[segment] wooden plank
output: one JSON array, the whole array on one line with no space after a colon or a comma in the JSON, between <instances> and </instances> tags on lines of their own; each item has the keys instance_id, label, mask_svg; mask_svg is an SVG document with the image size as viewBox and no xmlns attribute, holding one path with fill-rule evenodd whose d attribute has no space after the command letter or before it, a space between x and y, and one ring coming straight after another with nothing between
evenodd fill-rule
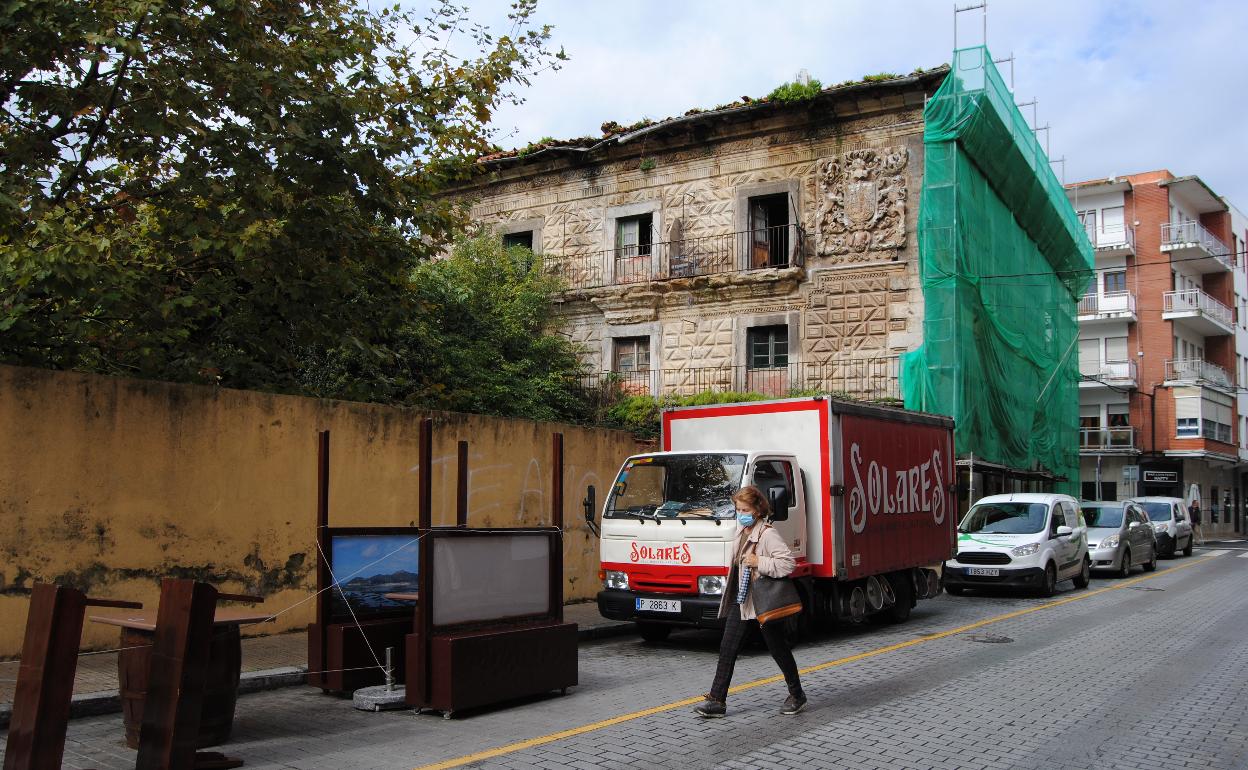
<instances>
[{"instance_id":1,"label":"wooden plank","mask_svg":"<svg viewBox=\"0 0 1248 770\"><path fill-rule=\"evenodd\" d=\"M32 593L5 754L4 770L56 770L61 766L86 601L86 597L76 589L48 584L36 584Z\"/></svg>"},{"instance_id":2,"label":"wooden plank","mask_svg":"<svg viewBox=\"0 0 1248 770\"><path fill-rule=\"evenodd\" d=\"M209 657L217 592L212 586L191 580L165 578L162 584L140 739L136 770L177 770L194 767Z\"/></svg>"}]
</instances>

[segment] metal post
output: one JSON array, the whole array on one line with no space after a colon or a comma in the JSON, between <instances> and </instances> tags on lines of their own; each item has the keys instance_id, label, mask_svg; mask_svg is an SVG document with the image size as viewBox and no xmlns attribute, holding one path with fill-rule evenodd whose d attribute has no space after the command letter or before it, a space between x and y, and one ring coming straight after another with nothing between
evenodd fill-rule
<instances>
[{"instance_id":1,"label":"metal post","mask_svg":"<svg viewBox=\"0 0 1248 770\"><path fill-rule=\"evenodd\" d=\"M392 659L394 647L386 647L385 656L385 682L387 692L393 692L394 688L394 681Z\"/></svg>"}]
</instances>

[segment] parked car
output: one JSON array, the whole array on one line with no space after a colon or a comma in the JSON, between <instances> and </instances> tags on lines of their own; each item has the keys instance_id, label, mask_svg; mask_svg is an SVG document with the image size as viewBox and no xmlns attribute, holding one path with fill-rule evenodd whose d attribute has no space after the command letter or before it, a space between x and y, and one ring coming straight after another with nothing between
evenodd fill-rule
<instances>
[{"instance_id":1,"label":"parked car","mask_svg":"<svg viewBox=\"0 0 1248 770\"><path fill-rule=\"evenodd\" d=\"M1068 495L1047 493L1015 493L983 497L970 509L959 525L957 540L958 550L953 560L945 562L941 579L947 592L956 596L968 589L1004 586L1032 588L1045 597L1053 595L1058 581L1070 578L1079 589L1089 584L1091 564L1087 546L1087 532L1076 499Z\"/></svg>"},{"instance_id":2,"label":"parked car","mask_svg":"<svg viewBox=\"0 0 1248 770\"><path fill-rule=\"evenodd\" d=\"M1092 569L1114 571L1122 579L1129 575L1133 566L1142 565L1145 571L1151 572L1157 568L1158 550L1154 529L1146 513L1134 502L1082 501L1081 512L1088 528L1088 546Z\"/></svg>"},{"instance_id":3,"label":"parked car","mask_svg":"<svg viewBox=\"0 0 1248 770\"><path fill-rule=\"evenodd\" d=\"M1150 496L1131 498L1129 502L1135 503L1145 511L1149 518L1155 531L1160 554L1164 557L1174 557L1181 551L1185 557L1192 554L1194 537L1186 504L1181 498L1173 497Z\"/></svg>"}]
</instances>

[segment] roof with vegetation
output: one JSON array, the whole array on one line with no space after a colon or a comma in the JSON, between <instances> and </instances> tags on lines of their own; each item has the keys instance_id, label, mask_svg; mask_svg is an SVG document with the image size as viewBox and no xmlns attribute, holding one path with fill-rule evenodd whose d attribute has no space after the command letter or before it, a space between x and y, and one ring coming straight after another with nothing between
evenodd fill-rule
<instances>
[{"instance_id":1,"label":"roof with vegetation","mask_svg":"<svg viewBox=\"0 0 1248 770\"><path fill-rule=\"evenodd\" d=\"M644 119L628 125L609 120L601 125L602 135L562 140L551 137L544 137L523 147L507 150L501 148L478 159L478 163L496 165L525 162L542 154L547 159L556 154L587 154L610 144L621 144L640 136L679 126L683 128L725 117L804 104L808 105L882 87L892 90L922 84L937 87L949 70L947 64L928 70L919 67L907 75L886 72L867 75L857 80L849 80L825 87L815 78L805 82L796 81L783 84L765 96L756 98L743 96L738 100L709 109L693 108L681 115L658 120Z\"/></svg>"}]
</instances>

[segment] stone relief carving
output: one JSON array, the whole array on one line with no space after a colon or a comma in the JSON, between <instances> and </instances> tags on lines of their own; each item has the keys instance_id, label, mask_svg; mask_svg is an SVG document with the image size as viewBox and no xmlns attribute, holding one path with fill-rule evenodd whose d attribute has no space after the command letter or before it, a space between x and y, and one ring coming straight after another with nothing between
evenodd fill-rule
<instances>
[{"instance_id":1,"label":"stone relief carving","mask_svg":"<svg viewBox=\"0 0 1248 770\"><path fill-rule=\"evenodd\" d=\"M863 262L879 259L881 255L871 253L904 248L906 239L905 206L907 191L904 170L908 162L908 154L904 145L877 149L857 149L819 163L817 173L820 202L816 217L820 255L842 256L842 262Z\"/></svg>"}]
</instances>

